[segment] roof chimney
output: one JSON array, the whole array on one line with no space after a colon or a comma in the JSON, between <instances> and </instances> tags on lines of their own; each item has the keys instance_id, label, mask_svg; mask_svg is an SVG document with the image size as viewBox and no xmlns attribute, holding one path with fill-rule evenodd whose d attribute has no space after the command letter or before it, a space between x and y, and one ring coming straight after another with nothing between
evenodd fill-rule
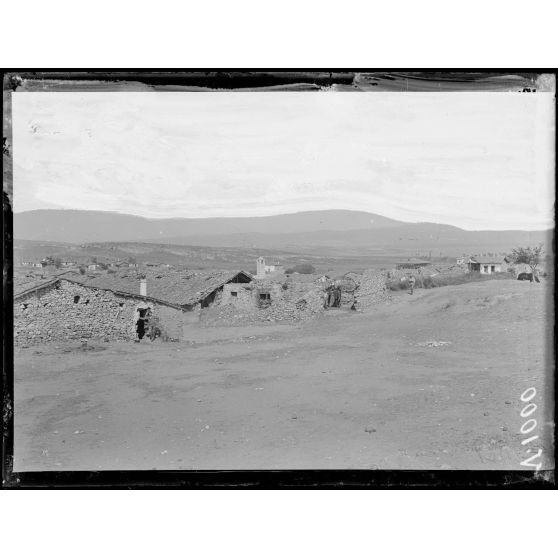
<instances>
[{"instance_id":1,"label":"roof chimney","mask_svg":"<svg viewBox=\"0 0 558 558\"><path fill-rule=\"evenodd\" d=\"M140 279L140 296L145 297L147 296L147 285L146 278L144 277Z\"/></svg>"}]
</instances>

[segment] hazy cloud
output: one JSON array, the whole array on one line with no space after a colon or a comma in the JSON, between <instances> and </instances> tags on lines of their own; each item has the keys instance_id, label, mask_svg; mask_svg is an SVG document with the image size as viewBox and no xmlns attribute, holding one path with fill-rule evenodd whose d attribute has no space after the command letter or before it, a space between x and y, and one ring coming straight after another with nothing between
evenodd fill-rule
<instances>
[{"instance_id":1,"label":"hazy cloud","mask_svg":"<svg viewBox=\"0 0 558 558\"><path fill-rule=\"evenodd\" d=\"M365 210L408 221L437 221L473 229L523 228L534 229L552 226L554 195L553 95L549 94L485 93L242 93L15 93L13 97L14 177L14 207L16 211L51 207L118 211L150 217L256 216L316 209L348 209Z\"/></svg>"}]
</instances>

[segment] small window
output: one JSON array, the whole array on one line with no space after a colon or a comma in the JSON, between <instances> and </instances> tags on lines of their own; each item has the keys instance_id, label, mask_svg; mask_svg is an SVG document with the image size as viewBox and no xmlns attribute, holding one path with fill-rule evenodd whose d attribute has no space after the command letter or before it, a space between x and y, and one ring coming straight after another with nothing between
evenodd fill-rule
<instances>
[{"instance_id":1,"label":"small window","mask_svg":"<svg viewBox=\"0 0 558 558\"><path fill-rule=\"evenodd\" d=\"M270 293L260 293L260 300L265 301L269 301L270 299Z\"/></svg>"},{"instance_id":2,"label":"small window","mask_svg":"<svg viewBox=\"0 0 558 558\"><path fill-rule=\"evenodd\" d=\"M122 302L120 302L119 305L120 308L123 308L124 307L124 303Z\"/></svg>"},{"instance_id":3,"label":"small window","mask_svg":"<svg viewBox=\"0 0 558 558\"><path fill-rule=\"evenodd\" d=\"M74 296L74 304L75 304L79 303L80 297L81 296L76 296L78 295Z\"/></svg>"},{"instance_id":4,"label":"small window","mask_svg":"<svg viewBox=\"0 0 558 558\"><path fill-rule=\"evenodd\" d=\"M29 304L27 303L23 303L22 306L22 311L26 310L28 308Z\"/></svg>"},{"instance_id":5,"label":"small window","mask_svg":"<svg viewBox=\"0 0 558 558\"><path fill-rule=\"evenodd\" d=\"M231 296L233 297L237 297L238 295L238 293L236 292L231 292Z\"/></svg>"}]
</instances>

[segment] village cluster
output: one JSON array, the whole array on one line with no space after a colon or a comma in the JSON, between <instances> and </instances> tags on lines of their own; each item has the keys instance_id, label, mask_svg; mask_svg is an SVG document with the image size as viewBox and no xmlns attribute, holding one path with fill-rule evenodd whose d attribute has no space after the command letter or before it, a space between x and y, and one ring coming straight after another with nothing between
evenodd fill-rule
<instances>
[{"instance_id":1,"label":"village cluster","mask_svg":"<svg viewBox=\"0 0 558 558\"><path fill-rule=\"evenodd\" d=\"M434 263L416 258L408 258L389 269L372 269L359 273L349 272L334 278L324 274L297 272L278 265L267 265L263 257L258 257L255 274L243 270L225 271L180 271L166 264L138 264L134 262L118 262L118 271L108 264L90 263L86 270L75 270L76 262L62 261L54 265L55 272L37 277L32 274L15 282L14 293L14 337L16 345L23 346L44 342L95 339L140 341L146 339L179 340L185 337L184 328L193 324L212 325L238 325L247 323L301 321L333 308L361 311L380 303L389 301L394 287L423 286L426 279L471 273L485 275L513 273L517 279L534 278L527 264L513 265L503 254L483 254L459 258L453 263ZM44 259L38 265L53 268L53 259ZM23 266L37 266L32 262L22 262Z\"/></svg>"}]
</instances>

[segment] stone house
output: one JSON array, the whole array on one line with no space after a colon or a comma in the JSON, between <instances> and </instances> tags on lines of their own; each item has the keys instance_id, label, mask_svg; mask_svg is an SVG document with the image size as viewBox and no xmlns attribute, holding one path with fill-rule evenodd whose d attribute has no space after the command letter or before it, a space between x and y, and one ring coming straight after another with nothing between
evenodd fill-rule
<instances>
[{"instance_id":1,"label":"stone house","mask_svg":"<svg viewBox=\"0 0 558 558\"><path fill-rule=\"evenodd\" d=\"M47 341L62 341L95 338L108 338L112 340L135 340L138 335L136 326L140 317L144 317L148 309L154 319L163 323L166 335L173 338L182 337L183 311L181 307L168 302L141 295L139 290L135 295L89 286L73 279L59 277L17 293L14 297L14 340L16 345L39 343Z\"/></svg>"},{"instance_id":2,"label":"stone house","mask_svg":"<svg viewBox=\"0 0 558 558\"><path fill-rule=\"evenodd\" d=\"M365 310L377 304L390 300L390 294L386 286L386 271L368 270L362 274L348 273L335 279L316 274L294 274L290 276L279 278L269 275L263 279L256 278L253 282L246 284L231 284L225 285L218 300L216 308L202 318L208 323L243 324L249 322L272 321L297 321L312 317L333 308L360 310Z\"/></svg>"},{"instance_id":3,"label":"stone house","mask_svg":"<svg viewBox=\"0 0 558 558\"><path fill-rule=\"evenodd\" d=\"M224 317L227 313L227 308L238 310L246 319L257 320L272 320L299 319L303 313L307 315L324 310L326 287L323 282L319 282L315 276L304 276L304 279L269 274L264 278L254 278L250 283L226 283L214 302L223 312Z\"/></svg>"},{"instance_id":4,"label":"stone house","mask_svg":"<svg viewBox=\"0 0 558 558\"><path fill-rule=\"evenodd\" d=\"M14 337L16 346L44 342L96 338L127 340L137 340L142 326L157 327L162 336L172 339L184 338L184 327L189 323L199 321L199 309L212 305L227 283L250 282L253 278L244 272L229 272L206 273L171 273L141 277L134 272L91 276L69 273L47 280L37 281L16 286L14 297Z\"/></svg>"},{"instance_id":5,"label":"stone house","mask_svg":"<svg viewBox=\"0 0 558 558\"><path fill-rule=\"evenodd\" d=\"M302 275L298 276L283 277L279 280L271 276L265 279L255 281L252 290L253 296L252 301L253 305L264 317L268 316L275 320L292 319L298 319L305 316L309 316L323 311L326 306L327 292L327 285L319 280L316 275Z\"/></svg>"},{"instance_id":6,"label":"stone house","mask_svg":"<svg viewBox=\"0 0 558 558\"><path fill-rule=\"evenodd\" d=\"M286 277L277 277L270 275L263 279L256 278L254 282L247 285L241 285L239 289L234 286L226 286L223 292L222 305L230 304L239 309L263 311L263 318L268 313L284 317L291 317L320 312L329 307L350 307L354 302L355 283L348 280L333 280L326 276L314 274L294 274Z\"/></svg>"}]
</instances>

